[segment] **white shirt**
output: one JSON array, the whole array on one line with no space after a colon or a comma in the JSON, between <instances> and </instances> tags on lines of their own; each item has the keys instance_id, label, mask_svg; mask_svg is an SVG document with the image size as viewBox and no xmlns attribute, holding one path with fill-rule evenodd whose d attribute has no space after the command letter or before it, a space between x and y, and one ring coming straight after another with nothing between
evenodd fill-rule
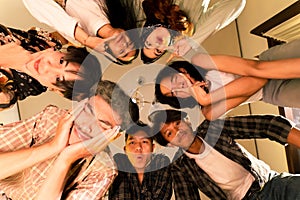
<instances>
[{"instance_id":1,"label":"white shirt","mask_svg":"<svg viewBox=\"0 0 300 200\"><path fill-rule=\"evenodd\" d=\"M77 24L85 31L91 36L96 36L98 29L104 25L110 23L103 11L103 5L101 2L104 0L68 0L65 6L66 6L65 10L58 4L53 0L23 0L24 5L28 10L39 22L44 23L55 29L68 39L74 40L74 34L75 28Z\"/></svg>"},{"instance_id":2,"label":"white shirt","mask_svg":"<svg viewBox=\"0 0 300 200\"><path fill-rule=\"evenodd\" d=\"M210 91L208 92L211 92L218 89L219 88L223 87L227 84L231 82L240 77L240 76L234 74L228 73L223 72L215 70L209 70L206 75L205 78L205 79L210 81ZM261 88L261 89L251 96L244 102L241 104L249 103L261 100L263 96L263 88Z\"/></svg>"},{"instance_id":3,"label":"white shirt","mask_svg":"<svg viewBox=\"0 0 300 200\"><path fill-rule=\"evenodd\" d=\"M249 189L251 185L255 179L249 172L240 165L224 156L209 145L204 141L202 139L203 143L202 147L205 150L200 154L193 154L186 152L185 153L188 157L194 159L198 166L207 173L210 177L220 188L224 190L227 195L228 199L235 200L239 200L243 198Z\"/></svg>"}]
</instances>

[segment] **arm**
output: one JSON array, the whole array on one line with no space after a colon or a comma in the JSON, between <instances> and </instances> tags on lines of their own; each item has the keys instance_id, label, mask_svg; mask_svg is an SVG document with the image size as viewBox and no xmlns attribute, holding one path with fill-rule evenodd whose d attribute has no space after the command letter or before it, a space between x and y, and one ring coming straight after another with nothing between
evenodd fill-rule
<instances>
[{"instance_id":1,"label":"arm","mask_svg":"<svg viewBox=\"0 0 300 200\"><path fill-rule=\"evenodd\" d=\"M233 98L220 101L214 104L202 107L201 109L202 113L206 119L210 120L214 120L220 117L230 110L238 106L242 103L246 101L249 98L247 97L236 97L238 98Z\"/></svg>"},{"instance_id":2,"label":"arm","mask_svg":"<svg viewBox=\"0 0 300 200\"><path fill-rule=\"evenodd\" d=\"M244 116L228 117L223 120L217 120L210 122L210 126L214 126L216 129L228 134L232 137L236 139L243 139L264 138L268 138L284 145L289 142L287 139L292 129L292 125L289 120L281 116L269 115L247 115L249 116Z\"/></svg>"},{"instance_id":3,"label":"arm","mask_svg":"<svg viewBox=\"0 0 300 200\"><path fill-rule=\"evenodd\" d=\"M80 24L85 31L91 36L98 36L102 38L106 38L111 37L114 33L115 29L111 25L104 7L107 5L103 5L105 1L96 1L76 0L68 0L66 4L66 11L69 15L78 19Z\"/></svg>"},{"instance_id":4,"label":"arm","mask_svg":"<svg viewBox=\"0 0 300 200\"><path fill-rule=\"evenodd\" d=\"M76 19L68 15L63 8L54 1L52 0L38 0L40 1L32 0L23 0L23 2L28 11L40 22L48 25L56 30L61 33L64 37L69 38L75 39L74 36L75 28L78 22Z\"/></svg>"},{"instance_id":5,"label":"arm","mask_svg":"<svg viewBox=\"0 0 300 200\"><path fill-rule=\"evenodd\" d=\"M106 131L91 139L85 141L72 144L66 147L60 154L56 160L38 194L36 199L45 199L46 197L50 199L60 199L63 191L65 182L66 176L71 166L76 160L90 156L98 153L104 150L112 138L114 138L119 131L118 127L114 128ZM100 192L103 196L111 183L115 173L108 173L109 169L106 173L101 173L100 180L96 179L97 181L93 182L92 184L88 184L90 188L84 187L85 188L79 187L67 195L71 198L75 197L78 199L80 195L81 195L87 199L95 199L95 196L99 195ZM83 181L89 183L90 180L86 179ZM92 172L91 176L97 175ZM105 159L104 155L103 157L97 159Z\"/></svg>"},{"instance_id":6,"label":"arm","mask_svg":"<svg viewBox=\"0 0 300 200\"><path fill-rule=\"evenodd\" d=\"M39 163L52 157L60 153L67 144L69 136L69 131L71 126L73 122L71 115L65 115L60 121L58 125L56 137L51 141L42 145L36 147L26 148L9 152L3 153L0 154L0 166L2 170L0 172L0 179L3 179L23 170L37 163Z\"/></svg>"},{"instance_id":7,"label":"arm","mask_svg":"<svg viewBox=\"0 0 300 200\"><path fill-rule=\"evenodd\" d=\"M269 61L259 61L241 58L240 57L221 55L210 55L198 53L193 56L191 60L193 64L200 66L206 69L215 69L221 71L239 75L244 76L251 76L270 79L285 79L300 78L300 72L299 68L300 60L299 58L288 59Z\"/></svg>"},{"instance_id":8,"label":"arm","mask_svg":"<svg viewBox=\"0 0 300 200\"><path fill-rule=\"evenodd\" d=\"M219 88L216 90L212 91L209 93L205 93L205 91L200 87L193 87L194 91L194 96L200 105L205 106L207 106L218 102L223 100L227 100L233 98L243 97L247 97L245 100L251 96L264 86L267 82L267 80L254 77L241 77L239 78L234 80L230 82L223 87Z\"/></svg>"}]
</instances>

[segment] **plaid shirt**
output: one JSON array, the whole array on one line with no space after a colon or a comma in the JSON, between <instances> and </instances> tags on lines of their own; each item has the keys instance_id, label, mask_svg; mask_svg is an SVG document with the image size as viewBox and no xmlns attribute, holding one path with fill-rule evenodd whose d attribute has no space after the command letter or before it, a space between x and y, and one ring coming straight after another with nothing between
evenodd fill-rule
<instances>
[{"instance_id":1,"label":"plaid shirt","mask_svg":"<svg viewBox=\"0 0 300 200\"><path fill-rule=\"evenodd\" d=\"M139 182L137 174L135 170L125 154L115 154L114 158L118 166L119 172L109 191L109 199L120 200L167 200L171 198L172 194L172 183L169 165L170 161L168 157L164 155L160 154L153 155L151 162L146 169L144 175L143 179L142 184Z\"/></svg>"},{"instance_id":2,"label":"plaid shirt","mask_svg":"<svg viewBox=\"0 0 300 200\"><path fill-rule=\"evenodd\" d=\"M205 141L224 156L241 165L255 177L255 181L261 187L278 173L271 170L268 165L257 159L248 152L241 146L234 141L236 139L267 138L274 140L282 144L285 144L291 125L289 121L279 116L273 116L269 115L261 116L250 116L232 117L221 120L209 121L205 120L197 129L197 135L205 139ZM196 164L195 160L188 157L183 153L183 150L179 149L176 154L173 162L171 166L171 172L173 180L176 199L185 200L187 199L192 200L200 199L198 188L210 198L215 200L222 199L226 199L226 195L218 185Z\"/></svg>"},{"instance_id":3,"label":"plaid shirt","mask_svg":"<svg viewBox=\"0 0 300 200\"><path fill-rule=\"evenodd\" d=\"M57 124L60 118L66 111L53 106L48 106L41 112L27 120L5 125L0 127L0 152L7 152L40 145L52 139L56 133ZM113 160L109 152L103 151L94 157L83 159L84 163L71 185L69 185L72 189L68 191L67 199L85 200L88 199L99 199L103 197L111 184L117 173ZM0 181L0 189L4 191L6 195L14 200L17 199L34 199L47 176L56 158L56 157L37 164L21 172L15 180L6 181L4 180ZM68 173L67 177L71 175Z\"/></svg>"}]
</instances>

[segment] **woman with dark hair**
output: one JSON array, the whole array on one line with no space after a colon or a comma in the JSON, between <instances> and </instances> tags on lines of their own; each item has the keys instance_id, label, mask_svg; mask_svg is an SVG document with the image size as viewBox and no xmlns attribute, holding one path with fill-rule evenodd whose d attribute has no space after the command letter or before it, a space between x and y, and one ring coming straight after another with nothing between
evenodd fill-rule
<instances>
[{"instance_id":1,"label":"woman with dark hair","mask_svg":"<svg viewBox=\"0 0 300 200\"><path fill-rule=\"evenodd\" d=\"M268 103L280 106L289 107L295 107L300 108L299 100L300 96L298 90L300 83L300 79L289 79L285 80L267 79L263 79L255 77L241 77L232 74L220 72L215 70L211 70L203 73L203 68L193 65L186 61L174 61L159 72L156 79L155 94L157 101L171 106L176 108L193 107L200 104L203 115L208 119L215 119L219 117L229 110L243 103L247 103L261 100ZM279 61L270 61L263 64L266 65L273 65L276 63L280 64L285 62ZM295 67L300 64L294 63ZM243 62L238 62L240 66ZM281 64L282 68L286 65Z\"/></svg>"},{"instance_id":2,"label":"woman with dark hair","mask_svg":"<svg viewBox=\"0 0 300 200\"><path fill-rule=\"evenodd\" d=\"M79 100L89 96L89 89L101 79L101 73L100 64L95 56L89 54L89 52L84 48L68 47L66 52L53 51L53 49L60 49L62 45L59 41L53 40L47 33L43 31L43 35L37 32L25 31L6 27L1 25L0 39L1 45L0 75L0 110L11 107L18 100L22 100L29 96L35 96L45 92L48 88L61 94L68 99Z\"/></svg>"},{"instance_id":3,"label":"woman with dark hair","mask_svg":"<svg viewBox=\"0 0 300 200\"><path fill-rule=\"evenodd\" d=\"M202 43L205 39L226 26L234 20L242 11L245 5L245 0L220 0L212 6L208 8L209 1L202 1L195 0L187 1L181 0L177 1L173 0L162 1L156 0L144 0L142 5L147 19L142 36L142 40L143 48L141 52L143 63L150 63L155 61L161 57L168 49L168 47L173 45L177 41L178 41L184 37L190 37L198 43ZM164 30L164 37L161 37L162 27L159 34L155 27L151 31L147 30L152 26L157 24L166 29L171 29L169 30ZM177 33L167 34L171 30Z\"/></svg>"},{"instance_id":4,"label":"woman with dark hair","mask_svg":"<svg viewBox=\"0 0 300 200\"><path fill-rule=\"evenodd\" d=\"M31 0L23 0L26 7L33 16L39 21L52 27L66 37L66 38L75 40L86 46L102 53L114 62L121 65L131 63L138 55L138 48L136 43L138 38L136 34L124 32L124 30L130 30L137 27L137 19L133 10L135 5L133 1L113 0L115 1L99 0L69 0L65 1L59 0L43 0L39 1Z\"/></svg>"}]
</instances>

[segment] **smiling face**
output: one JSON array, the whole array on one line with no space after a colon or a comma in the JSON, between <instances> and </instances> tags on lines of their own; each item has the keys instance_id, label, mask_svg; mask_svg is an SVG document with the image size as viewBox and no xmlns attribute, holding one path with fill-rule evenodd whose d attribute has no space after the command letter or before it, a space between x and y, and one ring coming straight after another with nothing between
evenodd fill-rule
<instances>
[{"instance_id":1,"label":"smiling face","mask_svg":"<svg viewBox=\"0 0 300 200\"><path fill-rule=\"evenodd\" d=\"M136 50L134 49L134 45L126 33L127 32L123 32L119 34L114 38L106 42L107 44L106 48L108 48L107 51L109 49L109 52L111 52L113 56L123 61L131 61L134 57L136 53Z\"/></svg>"},{"instance_id":2,"label":"smiling face","mask_svg":"<svg viewBox=\"0 0 300 200\"><path fill-rule=\"evenodd\" d=\"M113 128L113 127L121 125L122 121L120 117L102 97L98 96L92 96L87 102L83 102L84 105L82 105L81 111L78 115L74 121L74 125L70 137L69 142L70 144L86 140L92 138L96 136L100 133L106 130Z\"/></svg>"},{"instance_id":3,"label":"smiling face","mask_svg":"<svg viewBox=\"0 0 300 200\"><path fill-rule=\"evenodd\" d=\"M144 45L143 52L146 57L153 59L159 57L165 52L167 47L170 45L171 37L170 33L167 28L162 27L158 27L152 31L146 39Z\"/></svg>"},{"instance_id":4,"label":"smiling face","mask_svg":"<svg viewBox=\"0 0 300 200\"><path fill-rule=\"evenodd\" d=\"M147 135L144 131L140 130L133 135L128 135L124 149L131 163L137 171L144 171L151 159L151 157L154 147L154 145L151 139Z\"/></svg>"},{"instance_id":5,"label":"smiling face","mask_svg":"<svg viewBox=\"0 0 300 200\"><path fill-rule=\"evenodd\" d=\"M160 133L166 141L167 141L172 145L179 147L180 147L186 150L190 148L190 147L194 141L195 137L194 135L191 127L190 124L182 120L178 120L173 122L167 123L162 123L160 128Z\"/></svg>"},{"instance_id":6,"label":"smiling face","mask_svg":"<svg viewBox=\"0 0 300 200\"><path fill-rule=\"evenodd\" d=\"M32 60L25 65L25 73L27 73L31 76L37 80L43 85L50 88L60 90L54 84L59 81L67 80L77 80L81 78L76 74L79 70L80 69L80 65L78 64L66 62L63 58L64 58L65 54L57 51L50 50L46 50L37 58L33 60Z\"/></svg>"}]
</instances>

